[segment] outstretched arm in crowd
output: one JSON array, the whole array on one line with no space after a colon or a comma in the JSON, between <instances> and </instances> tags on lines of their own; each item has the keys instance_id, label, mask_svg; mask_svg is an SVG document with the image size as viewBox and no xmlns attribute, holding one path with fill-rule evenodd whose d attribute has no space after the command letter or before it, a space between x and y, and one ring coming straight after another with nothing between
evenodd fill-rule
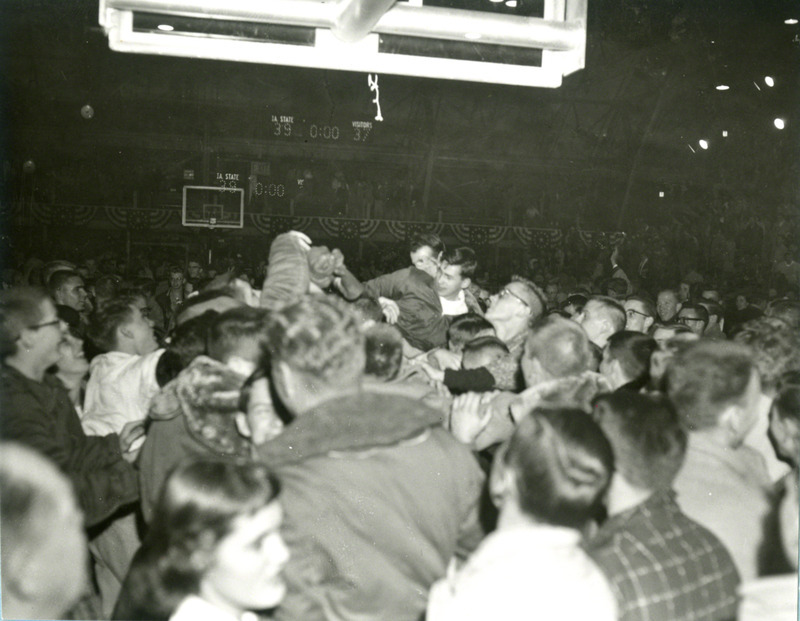
<instances>
[{"instance_id":1,"label":"outstretched arm in crowd","mask_svg":"<svg viewBox=\"0 0 800 621\"><path fill-rule=\"evenodd\" d=\"M308 291L310 280L307 253L312 241L304 234L294 231L278 235L271 245L267 272L260 295L260 306L272 310L276 310L296 301Z\"/></svg>"}]
</instances>

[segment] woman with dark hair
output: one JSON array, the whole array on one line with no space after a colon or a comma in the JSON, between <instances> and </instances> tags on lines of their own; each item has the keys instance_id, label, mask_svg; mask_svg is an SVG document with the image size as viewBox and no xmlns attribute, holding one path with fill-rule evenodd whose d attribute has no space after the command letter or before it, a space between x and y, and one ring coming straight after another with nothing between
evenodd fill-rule
<instances>
[{"instance_id":1,"label":"woman with dark hair","mask_svg":"<svg viewBox=\"0 0 800 621\"><path fill-rule=\"evenodd\" d=\"M126 578L113 618L120 619L189 621L195 619L232 621L244 618L247 612L272 608L282 600L286 589L281 572L290 554L279 532L282 519L282 509L277 499L279 485L262 464L215 461L200 461L178 468L165 485L150 528Z\"/></svg>"}]
</instances>

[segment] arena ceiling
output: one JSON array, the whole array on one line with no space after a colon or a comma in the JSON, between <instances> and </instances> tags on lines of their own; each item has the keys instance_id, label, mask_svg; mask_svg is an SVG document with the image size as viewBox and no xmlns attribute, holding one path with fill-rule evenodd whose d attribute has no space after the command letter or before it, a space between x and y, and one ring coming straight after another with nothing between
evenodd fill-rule
<instances>
[{"instance_id":1,"label":"arena ceiling","mask_svg":"<svg viewBox=\"0 0 800 621\"><path fill-rule=\"evenodd\" d=\"M566 77L559 88L522 87L380 74L381 122L375 120L374 94L364 73L112 52L98 20L97 0L6 0L0 5L4 181L7 200L19 199L35 187L37 200L128 204L135 191L139 198L177 191L191 169L195 182L210 181L226 162L250 162L250 169L276 175L314 174L348 183L371 178L400 178L411 185L418 218L445 207L465 216L498 205L519 213L533 206L546 214L578 215L609 226L718 196L741 197L759 210L797 201L800 172L800 25L800 2L781 0L589 0L585 68ZM438 0L440 6L531 15L541 10L541 1L519 0L514 8L487 0ZM292 136L281 127L281 116L294 121ZM282 161L291 161L291 173L281 168Z\"/></svg>"}]
</instances>

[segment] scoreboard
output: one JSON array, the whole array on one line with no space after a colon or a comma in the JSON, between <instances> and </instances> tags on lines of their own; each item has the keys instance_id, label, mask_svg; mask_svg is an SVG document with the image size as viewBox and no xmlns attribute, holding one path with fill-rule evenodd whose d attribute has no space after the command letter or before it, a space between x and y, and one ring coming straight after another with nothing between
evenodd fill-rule
<instances>
[{"instance_id":1,"label":"scoreboard","mask_svg":"<svg viewBox=\"0 0 800 621\"><path fill-rule=\"evenodd\" d=\"M340 122L318 122L309 120L291 115L271 115L271 137L298 140L308 142L336 142L343 141L361 143L369 141L373 126L373 121L355 120Z\"/></svg>"}]
</instances>

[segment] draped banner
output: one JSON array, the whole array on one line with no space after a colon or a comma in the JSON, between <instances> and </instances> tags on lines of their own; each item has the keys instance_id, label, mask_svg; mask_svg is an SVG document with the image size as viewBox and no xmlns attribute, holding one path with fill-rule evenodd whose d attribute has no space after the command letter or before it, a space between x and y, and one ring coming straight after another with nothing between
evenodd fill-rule
<instances>
[{"instance_id":1,"label":"draped banner","mask_svg":"<svg viewBox=\"0 0 800 621\"><path fill-rule=\"evenodd\" d=\"M495 244L499 242L505 237L508 227L452 224L450 226L456 238L462 243L477 247Z\"/></svg>"},{"instance_id":2,"label":"draped banner","mask_svg":"<svg viewBox=\"0 0 800 621\"><path fill-rule=\"evenodd\" d=\"M398 241L405 241L418 234L423 233L433 233L440 236L445 225L441 223L411 222L387 220L386 225L392 237Z\"/></svg>"},{"instance_id":3,"label":"draped banner","mask_svg":"<svg viewBox=\"0 0 800 621\"><path fill-rule=\"evenodd\" d=\"M514 226L513 231L518 240L526 246L534 246L552 249L558 247L563 239L563 235L561 231L557 229L537 229Z\"/></svg>"},{"instance_id":4,"label":"draped banner","mask_svg":"<svg viewBox=\"0 0 800 621\"><path fill-rule=\"evenodd\" d=\"M251 220L256 229L262 233L271 237L293 230L308 232L311 227L312 216L268 216L261 214L250 214Z\"/></svg>"},{"instance_id":5,"label":"draped banner","mask_svg":"<svg viewBox=\"0 0 800 621\"><path fill-rule=\"evenodd\" d=\"M578 242L594 247L605 248L624 239L624 233L580 230L571 227L566 233L554 228L534 228L433 222L342 218L309 216L271 215L247 213L246 227L235 234L252 235L257 232L271 238L291 230L303 231L313 237L323 236L331 239L347 241L364 240L405 242L418 233L433 233L445 239L476 247L483 247L495 245L533 247L552 250L559 248L567 241ZM180 208L165 206L157 208L143 208L108 206L52 205L13 203L2 205L2 212L14 223L23 225L34 224L104 228L113 227L139 231L166 229L174 233L182 231Z\"/></svg>"},{"instance_id":6,"label":"draped banner","mask_svg":"<svg viewBox=\"0 0 800 621\"><path fill-rule=\"evenodd\" d=\"M33 217L36 221L47 225L58 226L84 226L94 219L98 208L93 206L67 205L43 205L33 204L31 207Z\"/></svg>"},{"instance_id":7,"label":"draped banner","mask_svg":"<svg viewBox=\"0 0 800 621\"><path fill-rule=\"evenodd\" d=\"M346 240L368 239L373 236L380 223L378 220L363 220L320 217L319 223L324 232L330 237Z\"/></svg>"},{"instance_id":8,"label":"draped banner","mask_svg":"<svg viewBox=\"0 0 800 621\"><path fill-rule=\"evenodd\" d=\"M177 212L163 209L150 209L119 207L105 207L104 212L108 218L116 227L140 231L144 230L165 228L173 216L177 216Z\"/></svg>"}]
</instances>

